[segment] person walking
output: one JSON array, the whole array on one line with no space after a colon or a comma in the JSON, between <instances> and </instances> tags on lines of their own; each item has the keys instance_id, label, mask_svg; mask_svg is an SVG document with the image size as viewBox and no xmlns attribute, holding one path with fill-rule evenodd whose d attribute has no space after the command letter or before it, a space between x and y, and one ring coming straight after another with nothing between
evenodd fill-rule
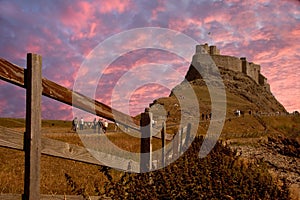
<instances>
[{"instance_id":1,"label":"person walking","mask_svg":"<svg viewBox=\"0 0 300 200\"><path fill-rule=\"evenodd\" d=\"M80 130L83 130L84 125L84 121L82 117L81 116L80 123Z\"/></svg>"},{"instance_id":2,"label":"person walking","mask_svg":"<svg viewBox=\"0 0 300 200\"><path fill-rule=\"evenodd\" d=\"M106 132L108 127L108 123L105 119L103 126L104 124L103 128L105 134Z\"/></svg>"},{"instance_id":3,"label":"person walking","mask_svg":"<svg viewBox=\"0 0 300 200\"><path fill-rule=\"evenodd\" d=\"M97 123L98 129L98 134L101 134L102 131L101 131L103 128L103 124L101 120L101 118L99 118Z\"/></svg>"},{"instance_id":4,"label":"person walking","mask_svg":"<svg viewBox=\"0 0 300 200\"><path fill-rule=\"evenodd\" d=\"M75 131L77 130L78 122L77 117L75 117L72 121L72 130Z\"/></svg>"},{"instance_id":5,"label":"person walking","mask_svg":"<svg viewBox=\"0 0 300 200\"><path fill-rule=\"evenodd\" d=\"M96 118L94 118L92 126L93 126L94 133L96 133L96 129L97 125Z\"/></svg>"},{"instance_id":6,"label":"person walking","mask_svg":"<svg viewBox=\"0 0 300 200\"><path fill-rule=\"evenodd\" d=\"M115 123L114 129L115 133L118 129L119 125L116 121Z\"/></svg>"}]
</instances>

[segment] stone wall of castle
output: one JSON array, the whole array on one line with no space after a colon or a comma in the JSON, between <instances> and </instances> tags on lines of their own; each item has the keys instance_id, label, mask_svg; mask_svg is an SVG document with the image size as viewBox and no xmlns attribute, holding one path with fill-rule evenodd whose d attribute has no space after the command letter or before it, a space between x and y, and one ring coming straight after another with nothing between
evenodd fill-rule
<instances>
[{"instance_id":1,"label":"stone wall of castle","mask_svg":"<svg viewBox=\"0 0 300 200\"><path fill-rule=\"evenodd\" d=\"M267 78L261 74L259 74L259 84L265 87L266 90L270 91L270 86L268 82L267 83Z\"/></svg>"},{"instance_id":2,"label":"stone wall of castle","mask_svg":"<svg viewBox=\"0 0 300 200\"><path fill-rule=\"evenodd\" d=\"M243 73L248 75L249 76L258 84L259 84L259 81L260 67L261 69L260 65L255 64L251 62L248 62L245 57L244 57L240 58L240 59L242 63L242 71Z\"/></svg>"},{"instance_id":3,"label":"stone wall of castle","mask_svg":"<svg viewBox=\"0 0 300 200\"><path fill-rule=\"evenodd\" d=\"M216 55L211 55L211 56L215 63L217 67L222 67L226 69L228 69L239 72L242 72L242 64L240 59L235 57L230 56Z\"/></svg>"},{"instance_id":4,"label":"stone wall of castle","mask_svg":"<svg viewBox=\"0 0 300 200\"><path fill-rule=\"evenodd\" d=\"M251 77L252 77L252 78L255 82L259 84L259 78L260 70L261 66L257 64L255 64L251 62L250 61L249 66L247 69L247 73L246 74Z\"/></svg>"},{"instance_id":5,"label":"stone wall of castle","mask_svg":"<svg viewBox=\"0 0 300 200\"><path fill-rule=\"evenodd\" d=\"M209 54L215 63L217 67L220 67L234 71L243 73L247 75L253 79L257 84L261 85L266 88L266 90L270 91L270 87L268 83L267 84L267 79L262 75L260 74L261 66L257 64L250 62L247 61L245 57L238 58L236 57L226 55L222 55L220 54L220 50L215 46L208 46L208 44L205 44L201 45L197 45L196 48L196 53L193 59L197 59L197 54Z\"/></svg>"}]
</instances>

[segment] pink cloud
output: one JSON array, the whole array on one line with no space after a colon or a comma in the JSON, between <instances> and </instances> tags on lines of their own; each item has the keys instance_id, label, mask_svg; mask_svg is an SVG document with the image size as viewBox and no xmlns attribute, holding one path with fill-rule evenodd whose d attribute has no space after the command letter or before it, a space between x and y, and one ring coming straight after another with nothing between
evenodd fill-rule
<instances>
[{"instance_id":1,"label":"pink cloud","mask_svg":"<svg viewBox=\"0 0 300 200\"><path fill-rule=\"evenodd\" d=\"M152 20L156 20L158 18L158 14L163 12L166 11L166 2L161 0L158 0L157 2L158 4L156 8L151 11L151 16L152 14L151 18Z\"/></svg>"},{"instance_id":2,"label":"pink cloud","mask_svg":"<svg viewBox=\"0 0 300 200\"><path fill-rule=\"evenodd\" d=\"M154 99L157 99L163 96L168 96L170 93L170 89L164 87L158 84L148 84L141 87L134 91L134 92L131 96L129 103L129 115L130 113L133 117L134 116L142 112L143 112L146 107L149 107L149 104L153 102ZM154 93L150 92L152 91L157 91Z\"/></svg>"},{"instance_id":3,"label":"pink cloud","mask_svg":"<svg viewBox=\"0 0 300 200\"><path fill-rule=\"evenodd\" d=\"M6 99L1 99L0 104L0 113L3 113L4 111L4 109L7 105L8 104Z\"/></svg>"},{"instance_id":4,"label":"pink cloud","mask_svg":"<svg viewBox=\"0 0 300 200\"><path fill-rule=\"evenodd\" d=\"M61 23L68 27L69 26L74 28L75 29L80 29L81 26L88 22L91 17L93 17L93 14L95 10L93 5L91 3L85 2L74 2L73 4L69 4L65 9L62 13L61 11L60 21L63 22Z\"/></svg>"},{"instance_id":5,"label":"pink cloud","mask_svg":"<svg viewBox=\"0 0 300 200\"><path fill-rule=\"evenodd\" d=\"M72 107L54 100L46 97L43 97L42 100L42 118L45 119L55 119L70 120L73 118L72 111Z\"/></svg>"},{"instance_id":6,"label":"pink cloud","mask_svg":"<svg viewBox=\"0 0 300 200\"><path fill-rule=\"evenodd\" d=\"M129 29L133 27L156 26L173 29L185 33L201 43L208 42L219 47L222 53L239 57L246 56L248 60L262 65L262 74L267 76L274 95L289 110L300 109L299 96L299 67L300 50L299 1L279 1L275 3L269 0L249 1L232 0L224 1L192 1L180 1L175 4L170 4L163 0L147 2L113 0L100 2L92 1L75 1L71 3L53 3L37 4L35 9L21 2L1 1L0 5L1 21L0 40L1 56L23 67L26 65L26 52L33 52L43 55L43 75L49 79L72 89L80 65L86 55L99 43L112 35ZM150 52L140 50L119 58L105 70L98 86L96 97L109 104L111 100L111 93L117 81L126 71L151 62L171 65L180 74L185 74L189 64L168 53L162 55L160 51ZM44 116L50 117L65 118L70 114L70 109L47 100L45 104ZM131 105L138 107L139 102L145 102L137 97L152 93L152 100L158 97L156 93L152 92L160 89L146 86L139 90L132 96ZM143 42L149 35L142 35L136 38L135 43L130 40L115 47L128 49ZM10 95L10 89L1 90L9 95L0 97L0 103ZM11 109L18 116L22 115L22 108ZM23 101L22 97L16 104L21 105ZM166 47L171 47L173 43L165 43ZM7 85L0 82L1 88ZM12 88L11 94L17 89ZM22 92L17 91L21 98ZM96 83L92 79L91 84Z\"/></svg>"},{"instance_id":7,"label":"pink cloud","mask_svg":"<svg viewBox=\"0 0 300 200\"><path fill-rule=\"evenodd\" d=\"M122 13L129 9L130 9L131 5L131 1L129 0L111 0L109 1L102 1L100 5L99 5L101 14L102 13L110 13L114 11L117 11L118 13Z\"/></svg>"},{"instance_id":8,"label":"pink cloud","mask_svg":"<svg viewBox=\"0 0 300 200\"><path fill-rule=\"evenodd\" d=\"M101 30L104 25L102 23L101 18L96 17L98 5L96 2L84 2L80 1L76 2L76 1L73 3L68 5L65 10L63 10L60 14L60 21L63 25L66 33L70 31L72 32L71 40L77 41L78 40L95 37L97 33Z\"/></svg>"}]
</instances>

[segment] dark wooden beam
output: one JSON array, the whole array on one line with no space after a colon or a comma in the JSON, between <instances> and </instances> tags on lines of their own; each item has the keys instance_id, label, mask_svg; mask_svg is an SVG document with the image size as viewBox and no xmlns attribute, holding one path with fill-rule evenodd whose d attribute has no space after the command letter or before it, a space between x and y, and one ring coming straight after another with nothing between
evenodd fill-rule
<instances>
[{"instance_id":1,"label":"dark wooden beam","mask_svg":"<svg viewBox=\"0 0 300 200\"><path fill-rule=\"evenodd\" d=\"M153 133L152 125L152 121L153 117L151 111L150 113L149 108L146 108L144 113L141 114L141 118L140 122L141 126L141 131L142 139L141 137L140 164L140 172L143 173L148 172L151 170L152 166L152 131Z\"/></svg>"},{"instance_id":2,"label":"dark wooden beam","mask_svg":"<svg viewBox=\"0 0 300 200\"><path fill-rule=\"evenodd\" d=\"M162 123L161 138L161 161L162 167L163 167L167 166L165 164L165 154L166 138L166 123L164 122Z\"/></svg>"}]
</instances>

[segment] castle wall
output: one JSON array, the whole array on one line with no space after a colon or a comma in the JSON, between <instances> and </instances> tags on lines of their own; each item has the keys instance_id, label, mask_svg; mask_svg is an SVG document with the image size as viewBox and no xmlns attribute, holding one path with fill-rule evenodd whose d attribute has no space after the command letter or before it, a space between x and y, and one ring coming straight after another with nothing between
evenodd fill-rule
<instances>
[{"instance_id":1,"label":"castle wall","mask_svg":"<svg viewBox=\"0 0 300 200\"><path fill-rule=\"evenodd\" d=\"M240 58L240 59L242 63L242 72L247 75L251 77L258 85L259 83L260 67L261 69L260 65L255 64L251 62L250 63L245 59L247 58L244 57Z\"/></svg>"},{"instance_id":2,"label":"castle wall","mask_svg":"<svg viewBox=\"0 0 300 200\"><path fill-rule=\"evenodd\" d=\"M259 83L260 85L264 85L267 84L267 78L262 75L263 74L259 74Z\"/></svg>"},{"instance_id":3,"label":"castle wall","mask_svg":"<svg viewBox=\"0 0 300 200\"><path fill-rule=\"evenodd\" d=\"M266 90L270 92L270 86L268 82L267 83L267 78L261 74L259 74L259 84L265 88Z\"/></svg>"},{"instance_id":4,"label":"castle wall","mask_svg":"<svg viewBox=\"0 0 300 200\"><path fill-rule=\"evenodd\" d=\"M205 44L196 46L196 53L193 58L193 62L197 62L198 59L202 60L201 55L202 54L209 54L215 63L217 67L221 67L227 69L238 72L241 72L247 75L253 79L256 83L263 86L266 90L270 91L270 86L267 82L267 79L262 75L260 73L261 66L247 61L245 57L241 57L240 59L236 57L224 55L220 55L220 50L215 46L209 46L206 42ZM208 71L211 69L204 69Z\"/></svg>"},{"instance_id":5,"label":"castle wall","mask_svg":"<svg viewBox=\"0 0 300 200\"><path fill-rule=\"evenodd\" d=\"M258 85L259 83L259 79L260 69L260 65L255 64L250 62L249 65L248 69L247 70L247 75L251 77Z\"/></svg>"},{"instance_id":6,"label":"castle wall","mask_svg":"<svg viewBox=\"0 0 300 200\"><path fill-rule=\"evenodd\" d=\"M240 59L235 57L223 55L211 55L211 56L215 63L217 67L222 67L226 69L228 69L239 72L242 72L242 64Z\"/></svg>"},{"instance_id":7,"label":"castle wall","mask_svg":"<svg viewBox=\"0 0 300 200\"><path fill-rule=\"evenodd\" d=\"M265 83L267 84L263 85L266 91L271 92L270 86L269 83Z\"/></svg>"}]
</instances>

